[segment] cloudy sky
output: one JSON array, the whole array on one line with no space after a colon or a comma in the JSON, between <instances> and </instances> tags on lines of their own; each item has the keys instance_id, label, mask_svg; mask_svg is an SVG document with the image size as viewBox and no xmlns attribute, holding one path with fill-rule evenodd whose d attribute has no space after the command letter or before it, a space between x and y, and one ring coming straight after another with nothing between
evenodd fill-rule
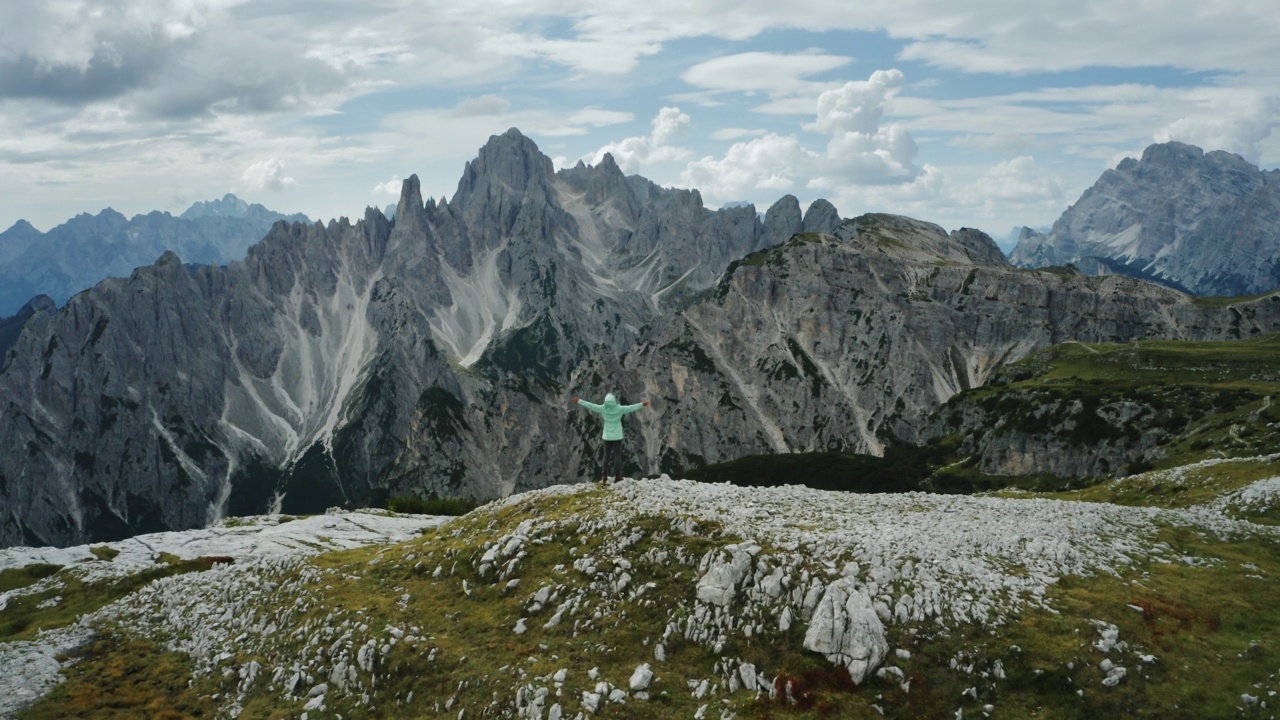
<instances>
[{"instance_id":1,"label":"cloudy sky","mask_svg":"<svg viewBox=\"0 0 1280 720\"><path fill-rule=\"evenodd\" d=\"M825 196L847 217L871 211L899 212L953 227L972 226L1003 236L1015 225L1047 226L1108 167L1154 142L1172 139L1237 153L1267 169L1280 165L1280 4L1273 0L967 0L476 0L446 3L427 0L6 0L0 6L0 230L23 217L44 231L77 213L111 207L128 215L158 209L179 213L193 202L232 192L273 209L327 219L395 202L401 178L416 172L429 196L451 196L464 165L489 136L517 126L561 166L612 154L624 170L666 185L699 188L709 206L748 200L762 209L787 192L806 203Z\"/></svg>"}]
</instances>

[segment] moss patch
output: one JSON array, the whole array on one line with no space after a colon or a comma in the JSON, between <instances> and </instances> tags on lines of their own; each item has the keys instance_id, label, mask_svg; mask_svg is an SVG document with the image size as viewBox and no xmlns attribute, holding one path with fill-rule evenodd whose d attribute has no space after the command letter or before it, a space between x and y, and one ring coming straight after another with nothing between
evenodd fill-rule
<instances>
[{"instance_id":1,"label":"moss patch","mask_svg":"<svg viewBox=\"0 0 1280 720\"><path fill-rule=\"evenodd\" d=\"M71 625L81 617L136 591L157 578L184 573L207 570L215 563L209 557L194 560L179 561L156 567L118 579L86 582L69 572L64 571L58 574L63 584L45 591L12 599L0 614L0 642L31 639L40 629L47 630Z\"/></svg>"},{"instance_id":2,"label":"moss patch","mask_svg":"<svg viewBox=\"0 0 1280 720\"><path fill-rule=\"evenodd\" d=\"M56 687L45 697L18 715L23 720L36 720L74 718L102 718L176 720L187 718L214 718L218 704L203 691L206 687L191 681L192 665L185 655L167 651L153 641L106 633L84 648L65 674L66 681Z\"/></svg>"}]
</instances>

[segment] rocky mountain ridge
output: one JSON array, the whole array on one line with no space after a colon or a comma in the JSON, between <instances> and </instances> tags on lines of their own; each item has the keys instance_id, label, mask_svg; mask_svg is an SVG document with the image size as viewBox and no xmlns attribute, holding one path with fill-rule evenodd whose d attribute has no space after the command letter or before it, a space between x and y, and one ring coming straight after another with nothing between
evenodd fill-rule
<instances>
[{"instance_id":1,"label":"rocky mountain ridge","mask_svg":"<svg viewBox=\"0 0 1280 720\"><path fill-rule=\"evenodd\" d=\"M1009 258L1019 267L1043 267L1073 264L1090 275L1119 274L1151 279L1202 296L1239 296L1269 292L1280 287L1280 170L1263 171L1235 154L1220 151L1206 152L1196 147L1175 142L1150 145L1139 159L1127 158L1105 173L1057 220L1047 235L1025 228Z\"/></svg>"},{"instance_id":2,"label":"rocky mountain ridge","mask_svg":"<svg viewBox=\"0 0 1280 720\"><path fill-rule=\"evenodd\" d=\"M0 373L0 446L26 450L0 457L0 542L57 545L207 524L225 516L376 503L397 495L499 497L541 483L574 482L599 473L599 429L594 419L569 407L568 398L617 391L626 399L652 399L627 438L628 472L666 472L754 453L833 448L877 454L891 440L915 441L927 431L932 413L954 393L984 384L996 368L1063 340L1243 337L1280 328L1278 304L1264 300L1221 306L1196 304L1185 294L1134 280L1015 269L986 235L891 215L867 215L841 222L829 203L815 203L803 217L795 197L783 197L760 218L752 206L708 211L696 191L667 189L622 173L611 159L556 172L531 140L514 130L492 138L466 168L451 201L423 200L416 177L406 180L393 222L373 208L358 222L279 225L241 261L222 267L184 265L175 254L75 297L58 314L32 316Z\"/></svg>"},{"instance_id":3,"label":"rocky mountain ridge","mask_svg":"<svg viewBox=\"0 0 1280 720\"><path fill-rule=\"evenodd\" d=\"M6 542L51 543L205 524L218 517L282 507L300 512L406 494L506 495L533 465L551 479L575 475L593 443L586 419L566 422L565 398L548 402L587 356L617 357L633 343L638 329L662 309L708 289L731 259L776 243L805 227L794 196L779 201L761 223L752 207L709 212L696 192L664 189L623 175L611 159L557 173L532 141L513 130L492 139L466 168L451 202L423 201L416 176L406 180L394 223L372 208L354 225L344 218L327 224L280 224L241 261L223 267L186 265L174 254L73 298L57 315L29 320L0 378L0 443L30 451L0 464L0 534ZM835 213L815 203L809 226L828 230Z\"/></svg>"},{"instance_id":4,"label":"rocky mountain ridge","mask_svg":"<svg viewBox=\"0 0 1280 720\"><path fill-rule=\"evenodd\" d=\"M1280 303L1269 299L1218 307L1203 305L1176 291L1121 276L1096 277L1011 268L985 234L962 230L948 235L935 226L897 217L866 216L845 222L833 235L802 236L782 247L751 257L728 272L715 297L655 323L624 361L664 418L658 429L646 423L634 452L657 462L662 472L757 453L833 450L879 453L888 441L918 443L931 435L929 416L956 393L984 385L996 369L1064 340L1124 342L1145 338L1225 339L1275 331L1280 314Z\"/></svg>"},{"instance_id":5,"label":"rocky mountain ridge","mask_svg":"<svg viewBox=\"0 0 1280 720\"><path fill-rule=\"evenodd\" d=\"M35 295L50 295L58 304L109 276L126 277L137 267L152 263L166 251L172 251L190 263L221 264L243 258L248 246L262 239L275 222L307 222L306 215L277 213L255 203L251 205L230 193L219 200L196 203L178 217L159 211L127 218L109 207L94 215L83 213L43 234L23 219L0 235L0 316L15 313Z\"/></svg>"},{"instance_id":6,"label":"rocky mountain ridge","mask_svg":"<svg viewBox=\"0 0 1280 720\"><path fill-rule=\"evenodd\" d=\"M47 295L38 295L22 306L16 314L7 318L0 318L0 369L6 364L7 351L17 340L25 323L32 317L38 313L53 313L57 311L57 303Z\"/></svg>"}]
</instances>

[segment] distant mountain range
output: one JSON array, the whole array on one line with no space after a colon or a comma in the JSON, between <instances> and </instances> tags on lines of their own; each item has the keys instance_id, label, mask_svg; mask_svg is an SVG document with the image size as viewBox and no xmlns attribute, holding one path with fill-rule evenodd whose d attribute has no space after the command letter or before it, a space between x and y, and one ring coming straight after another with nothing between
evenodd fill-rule
<instances>
[{"instance_id":1,"label":"distant mountain range","mask_svg":"<svg viewBox=\"0 0 1280 720\"><path fill-rule=\"evenodd\" d=\"M23 219L0 235L0 317L12 316L36 295L47 295L60 305L73 295L111 276L126 277L136 268L153 262L166 251L176 252L186 263L223 264L243 258L249 246L261 240L276 221L307 222L305 214L285 215L228 194L221 199L195 203L178 218L160 211L128 218L109 208L94 215L83 213L43 234Z\"/></svg>"},{"instance_id":2,"label":"distant mountain range","mask_svg":"<svg viewBox=\"0 0 1280 720\"><path fill-rule=\"evenodd\" d=\"M0 371L0 447L24 450L0 455L0 543L60 544L202 525L220 517L270 510L310 514L334 505L362 505L401 495L494 497L533 487L594 477L600 472L599 424L568 401L615 391L627 402L649 398L653 406L634 418L626 443L627 472L670 472L752 454L831 449L879 454L889 442L921 439L939 405L960 391L984 384L996 369L1059 341L1245 337L1280 329L1280 303L1200 304L1181 293L1133 279L1014 269L987 235L887 214L842 220L830 202L816 200L803 215L796 197L782 197L761 218L753 206L708 210L697 191L662 188L639 176L625 176L612 159L558 171L532 141L513 129L490 140L466 167L450 202L423 201L416 176L405 181L393 221L374 208L357 222L277 224L244 258L225 267L187 264L176 253L76 296L59 311L34 311Z\"/></svg>"},{"instance_id":3,"label":"distant mountain range","mask_svg":"<svg viewBox=\"0 0 1280 720\"><path fill-rule=\"evenodd\" d=\"M1268 292L1280 287L1280 170L1262 171L1239 156L1220 151L1206 153L1196 147L1175 142L1148 146L1140 160L1126 158L1113 170L1109 170L1064 213L1047 234L1024 228L1010 259L1016 265L1028 268L1072 264L1089 275L1122 274L1151 280L1198 295L1237 296Z\"/></svg>"}]
</instances>

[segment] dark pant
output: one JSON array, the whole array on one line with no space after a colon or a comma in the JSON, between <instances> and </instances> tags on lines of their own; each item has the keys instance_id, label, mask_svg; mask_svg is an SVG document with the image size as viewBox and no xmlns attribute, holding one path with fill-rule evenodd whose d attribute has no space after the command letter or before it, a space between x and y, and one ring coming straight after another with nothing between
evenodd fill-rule
<instances>
[{"instance_id":1,"label":"dark pant","mask_svg":"<svg viewBox=\"0 0 1280 720\"><path fill-rule=\"evenodd\" d=\"M607 480L610 474L610 468L613 467L613 474L619 482L622 478L622 440L604 440L604 480Z\"/></svg>"}]
</instances>

